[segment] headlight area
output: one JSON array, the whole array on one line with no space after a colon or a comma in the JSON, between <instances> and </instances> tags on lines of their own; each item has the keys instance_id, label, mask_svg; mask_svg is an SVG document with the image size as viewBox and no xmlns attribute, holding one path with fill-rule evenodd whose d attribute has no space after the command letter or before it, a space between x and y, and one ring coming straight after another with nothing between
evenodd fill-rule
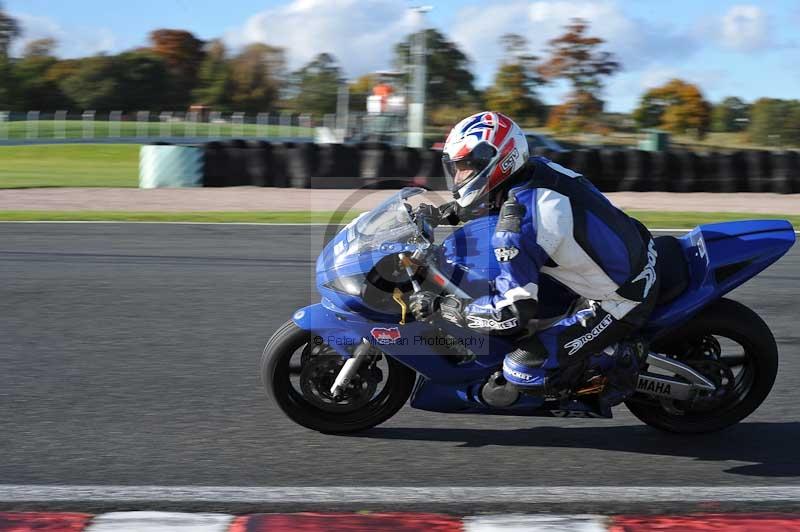
<instances>
[{"instance_id":1,"label":"headlight area","mask_svg":"<svg viewBox=\"0 0 800 532\"><path fill-rule=\"evenodd\" d=\"M325 287L346 294L353 296L360 296L361 294L362 288L366 280L366 276L362 274L338 277L322 285Z\"/></svg>"}]
</instances>

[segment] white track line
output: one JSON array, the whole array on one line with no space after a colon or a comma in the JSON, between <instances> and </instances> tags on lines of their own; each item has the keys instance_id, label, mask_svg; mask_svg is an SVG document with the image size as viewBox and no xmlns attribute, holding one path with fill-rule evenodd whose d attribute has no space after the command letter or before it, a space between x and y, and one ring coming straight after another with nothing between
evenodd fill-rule
<instances>
[{"instance_id":1,"label":"white track line","mask_svg":"<svg viewBox=\"0 0 800 532\"><path fill-rule=\"evenodd\" d=\"M454 486L432 487L335 487L261 487L163 486L20 485L2 484L0 488L0 502L67 501L98 502L147 501L182 502L269 503L301 503L320 504L369 503L416 504L423 503L440 504L492 502L499 503L578 503L614 501L618 503L705 502L761 502L800 501L800 485L758 487L754 486L730 487L661 487L557 486L470 487Z\"/></svg>"}]
</instances>

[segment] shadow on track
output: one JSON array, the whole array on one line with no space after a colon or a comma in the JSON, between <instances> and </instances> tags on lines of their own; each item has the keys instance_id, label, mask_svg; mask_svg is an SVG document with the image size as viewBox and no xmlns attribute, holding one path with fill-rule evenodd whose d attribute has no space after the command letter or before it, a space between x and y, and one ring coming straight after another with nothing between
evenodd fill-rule
<instances>
[{"instance_id":1,"label":"shadow on track","mask_svg":"<svg viewBox=\"0 0 800 532\"><path fill-rule=\"evenodd\" d=\"M585 427L554 427L550 426L508 430L442 428L377 428L350 437L391 440L461 442L463 447L480 447L490 445L505 447L524 447L528 449L571 448L613 451L653 455L695 458L700 461L727 461L748 462L752 464L732 467L724 472L738 475L772 477L800 477L800 457L793 442L800 441L800 422L756 423L741 424L717 433L702 435L679 435L662 432L645 426Z\"/></svg>"}]
</instances>

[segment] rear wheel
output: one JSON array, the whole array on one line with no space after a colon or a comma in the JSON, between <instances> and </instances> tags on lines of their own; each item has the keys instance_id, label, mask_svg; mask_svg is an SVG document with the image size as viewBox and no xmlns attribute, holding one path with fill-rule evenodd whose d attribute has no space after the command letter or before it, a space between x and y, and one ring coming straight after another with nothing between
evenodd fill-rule
<instances>
[{"instance_id":1,"label":"rear wheel","mask_svg":"<svg viewBox=\"0 0 800 532\"><path fill-rule=\"evenodd\" d=\"M326 344L314 341L314 336L289 321L276 331L265 347L261 362L262 381L269 395L287 416L300 425L325 433L349 433L371 428L389 419L404 405L412 392L417 373L389 357L377 356L363 364L340 397L332 397L329 390L345 360Z\"/></svg>"},{"instance_id":2,"label":"rear wheel","mask_svg":"<svg viewBox=\"0 0 800 532\"><path fill-rule=\"evenodd\" d=\"M653 351L665 354L691 366L716 384L717 392L690 402L659 399L637 394L627 401L626 405L637 418L651 426L667 431L681 433L705 433L720 430L737 423L756 410L769 394L777 374L778 356L776 343L770 329L755 312L740 303L727 299L722 299L705 309L688 323L651 347Z\"/></svg>"}]
</instances>

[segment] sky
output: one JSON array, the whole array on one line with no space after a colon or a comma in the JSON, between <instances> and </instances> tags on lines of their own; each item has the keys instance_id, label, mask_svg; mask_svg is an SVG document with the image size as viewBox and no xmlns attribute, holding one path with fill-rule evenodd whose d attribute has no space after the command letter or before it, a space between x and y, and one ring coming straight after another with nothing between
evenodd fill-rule
<instances>
[{"instance_id":1,"label":"sky","mask_svg":"<svg viewBox=\"0 0 800 532\"><path fill-rule=\"evenodd\" d=\"M592 34L606 39L606 49L616 54L625 70L609 79L603 92L608 111L631 111L644 90L676 77L698 84L712 102L731 95L750 101L760 97L800 98L800 0L731 1L727 0L483 0L430 0L424 23L443 32L469 56L479 86L488 86L503 54L497 40L509 31L528 37L533 54L542 55L547 40L557 36L572 16L589 20ZM255 41L286 47L290 67L297 68L320 52L334 53L349 78L391 67L393 45L421 23L409 8L425 3L403 0L138 0L0 0L6 11L21 22L23 37L16 45L18 52L27 40L52 36L59 42L58 55L68 58L103 52L114 53L146 44L148 32L159 27L187 29L203 40L221 37L233 49ZM557 104L568 88L561 83L542 90L543 100Z\"/></svg>"}]
</instances>

